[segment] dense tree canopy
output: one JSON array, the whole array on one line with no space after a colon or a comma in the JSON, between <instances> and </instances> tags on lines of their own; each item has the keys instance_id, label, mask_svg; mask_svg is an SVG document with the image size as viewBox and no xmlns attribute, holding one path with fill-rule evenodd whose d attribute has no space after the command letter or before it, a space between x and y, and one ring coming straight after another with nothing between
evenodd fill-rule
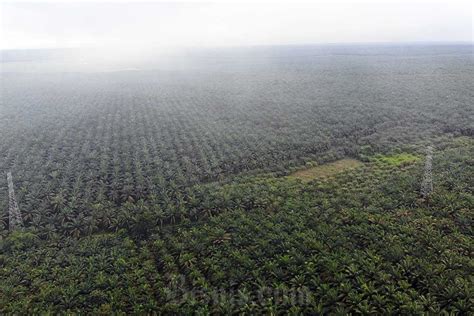
<instances>
[{"instance_id":1,"label":"dense tree canopy","mask_svg":"<svg viewBox=\"0 0 474 316\"><path fill-rule=\"evenodd\" d=\"M8 231L8 191L6 181L0 181L0 314L48 313L219 313L353 313L404 314L473 313L473 254L474 168L472 62L462 49L437 54L433 47L425 51L418 47L387 54L367 54L353 47L350 54L317 54L316 48L306 48L304 58L295 58L291 49L260 63L258 58L236 62L233 69L200 65L193 70L167 72L158 70L105 73L2 74L0 113L0 174L11 171L25 229ZM344 159L357 162L357 168L302 181L294 171ZM423 199L420 193L426 146L433 145L433 192Z\"/></svg>"}]
</instances>

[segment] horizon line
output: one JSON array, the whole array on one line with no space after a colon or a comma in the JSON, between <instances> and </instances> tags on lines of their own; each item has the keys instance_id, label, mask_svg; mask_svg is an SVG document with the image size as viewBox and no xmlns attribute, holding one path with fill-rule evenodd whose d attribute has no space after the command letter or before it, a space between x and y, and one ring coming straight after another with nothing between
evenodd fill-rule
<instances>
[{"instance_id":1,"label":"horizon line","mask_svg":"<svg viewBox=\"0 0 474 316\"><path fill-rule=\"evenodd\" d=\"M446 40L421 40L419 41L377 41L345 42L329 42L295 43L289 43L285 44L281 43L269 44L255 44L233 45L193 46L165 46L151 45L146 48L152 49L156 48L157 49L161 48L170 49L170 48L177 49L214 49L237 48L277 47L300 46L328 46L345 45L349 46L358 45L408 45L431 44L444 45L455 44L474 45L474 40L458 40L454 41ZM7 48L0 48L0 51L29 50L58 50L81 49L97 49L111 47L107 45L86 45L84 46L79 46L69 47L65 46L61 47L29 47ZM113 45L113 47L119 47L121 46Z\"/></svg>"}]
</instances>

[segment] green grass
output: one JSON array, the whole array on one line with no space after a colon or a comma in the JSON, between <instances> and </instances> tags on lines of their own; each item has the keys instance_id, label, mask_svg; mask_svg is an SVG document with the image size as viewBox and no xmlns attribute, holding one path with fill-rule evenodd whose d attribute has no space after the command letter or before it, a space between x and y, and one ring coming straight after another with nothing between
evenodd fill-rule
<instances>
[{"instance_id":1,"label":"green grass","mask_svg":"<svg viewBox=\"0 0 474 316\"><path fill-rule=\"evenodd\" d=\"M363 165L360 161L353 159L343 159L322 165L317 166L310 168L296 171L289 175L288 178L293 179L300 179L306 182L316 179L318 179L330 177L347 170L356 168Z\"/></svg>"},{"instance_id":2,"label":"green grass","mask_svg":"<svg viewBox=\"0 0 474 316\"><path fill-rule=\"evenodd\" d=\"M409 153L399 153L401 154L389 155L377 155L374 160L394 166L401 166L411 164L419 160L420 159L419 157Z\"/></svg>"}]
</instances>

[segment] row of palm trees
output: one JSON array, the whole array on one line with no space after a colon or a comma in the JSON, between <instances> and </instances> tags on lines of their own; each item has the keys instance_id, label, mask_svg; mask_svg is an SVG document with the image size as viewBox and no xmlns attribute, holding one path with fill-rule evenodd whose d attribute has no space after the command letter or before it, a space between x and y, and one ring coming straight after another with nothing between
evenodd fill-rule
<instances>
[{"instance_id":1,"label":"row of palm trees","mask_svg":"<svg viewBox=\"0 0 474 316\"><path fill-rule=\"evenodd\" d=\"M394 143L405 143L444 129L450 124L437 115L437 107L432 114L438 122L417 114L425 109L419 104L409 109L403 104L390 104L397 101L360 102L355 105L352 98L334 97L330 89L303 89L296 85L316 86L318 75L301 78L290 72L283 71L281 79L276 83L264 74L257 74L245 80L237 75L230 81L217 82L217 77L206 77L194 83L193 78L156 78L152 76L143 81L138 78L115 78L109 81L79 79L73 82L52 78L46 82L35 82L27 93L22 90L23 83L11 80L4 96L4 115L16 117L14 124L7 120L1 127L2 141L0 145L0 170L13 170L19 202L27 213L34 209L46 212L63 198L68 209L87 212L92 204L110 201L120 206L130 199L139 200L168 188L172 191L200 183L226 180L236 174L269 172L288 173L291 169L313 160L322 162L346 156L359 156L361 146L369 144L376 152L391 148ZM0 210L7 210L6 184L0 181ZM376 94L370 93L367 98L377 98ZM179 88L186 83L186 89Z\"/></svg>"}]
</instances>

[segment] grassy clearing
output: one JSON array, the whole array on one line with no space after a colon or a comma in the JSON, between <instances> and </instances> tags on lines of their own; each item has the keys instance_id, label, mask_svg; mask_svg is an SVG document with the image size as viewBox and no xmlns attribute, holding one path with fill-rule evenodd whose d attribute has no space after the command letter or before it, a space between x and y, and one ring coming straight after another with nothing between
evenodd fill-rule
<instances>
[{"instance_id":1,"label":"grassy clearing","mask_svg":"<svg viewBox=\"0 0 474 316\"><path fill-rule=\"evenodd\" d=\"M410 164L415 162L420 159L419 157L409 153L399 153L401 154L397 154L388 156L380 155L376 156L376 161L377 161L388 164L394 166L401 166Z\"/></svg>"},{"instance_id":2,"label":"grassy clearing","mask_svg":"<svg viewBox=\"0 0 474 316\"><path fill-rule=\"evenodd\" d=\"M300 179L304 181L310 181L314 179L326 178L337 174L347 170L352 169L359 167L363 165L360 161L353 159L342 159L337 161L314 167L297 171L289 175L288 178L295 179Z\"/></svg>"}]
</instances>

